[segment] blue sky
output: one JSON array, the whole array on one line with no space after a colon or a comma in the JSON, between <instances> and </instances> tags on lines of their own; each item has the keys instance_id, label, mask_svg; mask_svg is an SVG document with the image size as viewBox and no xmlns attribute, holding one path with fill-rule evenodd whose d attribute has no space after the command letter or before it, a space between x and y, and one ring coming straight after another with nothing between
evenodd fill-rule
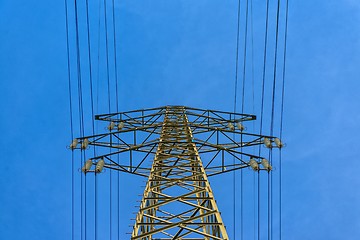
<instances>
[{"instance_id":1,"label":"blue sky","mask_svg":"<svg viewBox=\"0 0 360 240\"><path fill-rule=\"evenodd\" d=\"M356 0L305 1L290 1L289 29L284 130L284 140L287 144L283 158L283 239L357 239L360 234L360 193L357 189L360 184L359 170L360 96L358 92L360 88L360 4ZM71 187L70 154L66 147L71 140L70 133L68 103L64 4L62 0L52 1L18 1L0 0L0 7L0 107L1 111L0 132L2 171L0 177L0 239L70 239ZM198 107L225 110L233 110L233 95L236 34L236 1L154 1L123 1L117 4L119 49L120 109L124 110L173 104L180 104ZM132 208L142 191L141 180L128 176L122 176L122 233L129 232L131 212L135 212L137 208ZM222 189L220 180L213 179L212 183L217 200L224 216L224 220L231 230L231 202L226 196L227 189ZM255 7L265 1L254 0ZM256 54L261 54L262 49L255 49ZM105 223L101 223L100 229L106 229ZM101 99L98 108L103 109ZM123 239L128 239L128 235L122 235Z\"/></svg>"}]
</instances>

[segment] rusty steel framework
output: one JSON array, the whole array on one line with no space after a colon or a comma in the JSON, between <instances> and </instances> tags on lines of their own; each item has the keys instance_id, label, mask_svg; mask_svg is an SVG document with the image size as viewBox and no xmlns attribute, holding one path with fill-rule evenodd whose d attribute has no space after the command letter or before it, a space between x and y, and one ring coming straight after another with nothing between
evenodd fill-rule
<instances>
[{"instance_id":1,"label":"rusty steel framework","mask_svg":"<svg viewBox=\"0 0 360 240\"><path fill-rule=\"evenodd\" d=\"M74 149L86 149L90 146L96 147L96 155L86 161L82 169L84 173L94 172L99 173L105 168L133 174L148 178L131 236L131 240L170 239L194 240L201 239L229 239L226 229L209 183L208 177L244 168L251 168L256 171L269 171L273 168L266 159L251 152L254 147L263 144L268 148L277 147L282 147L282 142L277 138L245 132L245 122L256 120L255 116L251 115L178 106L167 106L156 108L101 115L95 116L96 120L107 122L107 133L100 134L74 139L69 148Z\"/></svg>"}]
</instances>

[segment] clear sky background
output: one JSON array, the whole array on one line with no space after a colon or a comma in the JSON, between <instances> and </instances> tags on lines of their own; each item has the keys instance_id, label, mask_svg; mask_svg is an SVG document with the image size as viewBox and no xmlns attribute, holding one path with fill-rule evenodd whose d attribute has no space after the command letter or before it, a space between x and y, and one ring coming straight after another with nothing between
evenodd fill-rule
<instances>
[{"instance_id":1,"label":"clear sky background","mask_svg":"<svg viewBox=\"0 0 360 240\"><path fill-rule=\"evenodd\" d=\"M284 140L287 144L283 159L283 239L360 239L360 180L359 173L360 93L360 2L355 0L290 0L289 28L284 131ZM71 140L69 123L64 0L46 1L20 1L0 0L0 155L1 163L0 186L0 239L18 240L23 239L71 239L70 154L66 147ZM125 110L174 104L231 111L233 107L233 95L236 36L236 1L175 0L171 1L123 1L117 4L118 18L120 101L120 110ZM122 232L130 232L128 225L132 224L130 213L142 189L132 177L123 176L132 187L122 182ZM230 201L226 196L226 191L214 180L214 190L226 223L231 226ZM265 1L254 1L255 6ZM128 235L122 235L122 239L129 239Z\"/></svg>"}]
</instances>

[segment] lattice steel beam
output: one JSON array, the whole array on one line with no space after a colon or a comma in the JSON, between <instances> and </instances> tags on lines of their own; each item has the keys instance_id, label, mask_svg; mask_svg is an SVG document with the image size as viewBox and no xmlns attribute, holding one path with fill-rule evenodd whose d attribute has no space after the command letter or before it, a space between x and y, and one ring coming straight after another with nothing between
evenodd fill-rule
<instances>
[{"instance_id":1,"label":"lattice steel beam","mask_svg":"<svg viewBox=\"0 0 360 240\"><path fill-rule=\"evenodd\" d=\"M104 121L108 123L108 132L100 134L82 137L76 139L78 144L70 147L74 149L79 149L85 143L85 149L89 146L93 146L97 148L97 155L90 159L95 166L101 158L105 161L105 168L107 168L138 175L148 177L152 168L145 165L152 161L159 145L162 126L167 109L172 109L179 108L179 106L166 106L164 107L140 110L109 114L97 115L96 119L100 121ZM188 118L188 126L192 132L193 137L192 141L195 145L200 155L207 155L203 160L203 164L208 176L211 176L248 167L250 167L249 160L254 158L260 167L262 157L253 153L250 148L270 142L269 147L279 147L275 137L250 133L247 132L235 125L242 125L248 121L252 121L256 119L255 115L241 114L221 111L197 109L197 108L181 107ZM175 140L163 138L161 143L177 144ZM120 163L115 159L120 155ZM235 165L232 160L234 157L236 160ZM259 168L259 170L268 170L263 168Z\"/></svg>"},{"instance_id":2,"label":"lattice steel beam","mask_svg":"<svg viewBox=\"0 0 360 240\"><path fill-rule=\"evenodd\" d=\"M172 239L229 239L218 209L195 143L192 142L193 136L184 108L169 108L166 111L161 133L160 139L155 157L150 173L149 179L146 186L131 238L140 240L147 239L161 239L169 237Z\"/></svg>"},{"instance_id":3,"label":"lattice steel beam","mask_svg":"<svg viewBox=\"0 0 360 240\"><path fill-rule=\"evenodd\" d=\"M208 177L227 172L249 167L256 171L265 170L270 172L271 166L267 160L255 154L253 148L263 144L268 148L284 146L278 138L246 132L243 123L257 119L253 115L211 110L205 110L180 106L166 106L164 107L116 113L97 115L96 119L103 122L107 122L107 132L75 139L70 146L71 149L86 149L90 146L96 147L96 155L86 161L82 170L86 173L91 172L99 173L106 168L138 175L148 178L131 237L132 240L169 239L229 239L209 183ZM97 165L93 171L92 165Z\"/></svg>"}]
</instances>

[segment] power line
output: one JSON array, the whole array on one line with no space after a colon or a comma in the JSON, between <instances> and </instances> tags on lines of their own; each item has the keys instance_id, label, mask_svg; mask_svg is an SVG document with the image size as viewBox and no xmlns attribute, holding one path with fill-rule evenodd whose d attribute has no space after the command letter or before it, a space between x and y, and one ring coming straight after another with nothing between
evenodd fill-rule
<instances>
[{"instance_id":1,"label":"power line","mask_svg":"<svg viewBox=\"0 0 360 240\"><path fill-rule=\"evenodd\" d=\"M239 0L238 0L238 4L237 21L237 28L236 47L236 57L235 76L234 96L234 113L236 112L237 100L237 94L238 76L238 70L239 52L239 48L240 20L240 16L241 4L240 6L241 1ZM236 204L236 194L235 196L236 188L236 176L234 171L233 173L233 237L235 240L236 236L236 217L235 213L236 207L235 202ZM233 164L235 164L235 157L233 157ZM235 119L235 114L234 117ZM235 134L234 137L235 139Z\"/></svg>"},{"instance_id":2,"label":"power line","mask_svg":"<svg viewBox=\"0 0 360 240\"><path fill-rule=\"evenodd\" d=\"M101 33L100 35L101 29L101 6L102 1L100 0L98 2L98 38L97 65L96 94L96 110L98 113L99 101L99 96L100 94L99 89L100 69L100 41ZM94 212L94 230L95 240L99 239L97 235L98 231L98 186L97 188L98 182L98 177L96 173L95 172L94 179L94 196L95 194L94 205L95 209ZM96 127L97 129L97 124Z\"/></svg>"},{"instance_id":3,"label":"power line","mask_svg":"<svg viewBox=\"0 0 360 240\"><path fill-rule=\"evenodd\" d=\"M115 77L115 81L116 99L116 110L118 113L119 109L118 94L118 74L117 61L117 57L116 32L116 26L115 9L115 4L114 0L112 0L112 10L113 28L113 33L114 51L114 63Z\"/></svg>"},{"instance_id":4,"label":"power line","mask_svg":"<svg viewBox=\"0 0 360 240\"><path fill-rule=\"evenodd\" d=\"M275 47L274 64L273 77L272 96L272 101L271 118L270 135L273 135L274 125L274 120L275 104L276 86L276 82L277 74L276 76L277 70L277 56L278 50L279 26L280 8L280 0L278 0L277 10L276 23L276 32Z\"/></svg>"},{"instance_id":5,"label":"power line","mask_svg":"<svg viewBox=\"0 0 360 240\"><path fill-rule=\"evenodd\" d=\"M237 24L237 30L236 47L236 58L235 71L235 75L234 100L234 113L236 112L237 98L237 93L238 75L238 67L239 55L238 57L239 49L239 43L240 25L240 0L238 0L238 7Z\"/></svg>"},{"instance_id":6,"label":"power line","mask_svg":"<svg viewBox=\"0 0 360 240\"><path fill-rule=\"evenodd\" d=\"M89 9L88 0L86 0L86 17L87 35L88 53L89 71L90 90L91 106L91 110L92 118L91 116L92 122L92 131L94 135L95 133L95 128L94 113L94 109L93 90L93 85L92 66L91 47L91 37L90 30L89 13ZM95 145L94 147L94 156L95 154Z\"/></svg>"},{"instance_id":7,"label":"power line","mask_svg":"<svg viewBox=\"0 0 360 240\"><path fill-rule=\"evenodd\" d=\"M65 9L66 27L66 41L67 57L68 79L68 87L69 101L70 123L71 135L71 139L74 139L73 128L73 116L72 101L71 80L71 70L70 57L69 36L68 4L67 0L64 1L65 5ZM74 154L72 150L71 157L71 239L74 240Z\"/></svg>"},{"instance_id":8,"label":"power line","mask_svg":"<svg viewBox=\"0 0 360 240\"><path fill-rule=\"evenodd\" d=\"M253 0L250 0L250 20L251 40L251 82L252 90L251 88L252 96L252 113L255 114L255 76L254 71L255 73L254 66L254 39L253 18ZM256 185L255 187L256 180L256 176L254 171L253 176L252 182L253 192L253 239L255 240L256 238ZM252 124L252 131L255 132L255 120ZM255 147L253 150L253 154L255 155Z\"/></svg>"},{"instance_id":9,"label":"power line","mask_svg":"<svg viewBox=\"0 0 360 240\"><path fill-rule=\"evenodd\" d=\"M101 43L100 45L101 37L101 11L102 1L100 0L97 2L99 3L98 8L99 6L98 17L98 35L97 57L97 70L96 87L96 94L97 92L96 99L96 112L99 112L99 94L100 96L99 90L100 72L100 49ZM97 124L96 127L97 128ZM95 129L97 130L99 129Z\"/></svg>"},{"instance_id":10,"label":"power line","mask_svg":"<svg viewBox=\"0 0 360 240\"><path fill-rule=\"evenodd\" d=\"M246 12L245 29L244 46L243 65L243 72L242 91L242 98L241 113L244 114L245 97L245 93L246 73L246 68L247 52L248 24L248 6L249 8L248 0L246 0ZM244 171L240 170L240 206L241 224L240 228L241 232L241 239L243 239L243 172ZM241 147L243 144L243 136L241 133Z\"/></svg>"},{"instance_id":11,"label":"power line","mask_svg":"<svg viewBox=\"0 0 360 240\"><path fill-rule=\"evenodd\" d=\"M280 7L280 0L277 1L276 23L276 31L275 48L274 63L273 78L272 99L271 119L270 130L270 134L272 137L274 130L274 123L275 101L276 90L277 66L277 56L278 52L279 34L279 29ZM272 238L272 222L273 224L272 217L273 208L272 199L273 194L272 177L272 171L271 174L269 171L269 191L268 222L269 234L268 238L270 239L270 233ZM269 159L271 165L272 163L272 149L270 149L269 154Z\"/></svg>"},{"instance_id":12,"label":"power line","mask_svg":"<svg viewBox=\"0 0 360 240\"><path fill-rule=\"evenodd\" d=\"M114 0L112 0L112 9L113 29L113 33L114 53L114 65L115 77L116 105L116 112L119 112L119 106L118 87L118 77L117 58L117 48L116 41L117 43L116 36L116 27L115 8L115 4ZM118 208L117 215L117 222L118 222L117 226L117 230L118 240L120 237L120 191L119 186L120 188L120 172L117 172L117 204ZM119 154L117 157L117 162L119 165ZM119 143L119 139L117 139L118 145Z\"/></svg>"},{"instance_id":13,"label":"power line","mask_svg":"<svg viewBox=\"0 0 360 240\"><path fill-rule=\"evenodd\" d=\"M267 50L268 40L267 42L268 36L269 14L269 0L267 0L266 9L266 19L265 26L264 53L263 64L262 83L261 102L260 121L260 135L262 134L263 120L264 102L265 82L266 70ZM260 177L258 177L258 240L260 240L260 230L261 226L260 219ZM261 154L261 147L259 144L259 157Z\"/></svg>"},{"instance_id":14,"label":"power line","mask_svg":"<svg viewBox=\"0 0 360 240\"><path fill-rule=\"evenodd\" d=\"M104 13L105 27L105 31L106 51L106 71L107 77L108 97L108 106L109 114L111 111L111 102L110 85L109 66L109 53L108 34L108 30L107 11L107 5L106 0L104 0ZM109 180L109 189L110 187L109 196L109 205L110 203L109 210L109 220L110 224L109 225L109 229L110 239L112 239L112 172L110 169ZM110 141L112 141L112 138L110 134ZM111 150L110 148L110 152L111 154Z\"/></svg>"},{"instance_id":15,"label":"power line","mask_svg":"<svg viewBox=\"0 0 360 240\"><path fill-rule=\"evenodd\" d=\"M254 39L253 18L253 0L250 0L250 15L251 43L251 73L252 93L252 113L255 114L255 88L254 59ZM255 188L256 176L254 171L252 180L253 182L253 232L253 239L255 240L256 238L256 186ZM252 131L255 132L255 120L252 125ZM255 147L254 149L254 156L255 154Z\"/></svg>"},{"instance_id":16,"label":"power line","mask_svg":"<svg viewBox=\"0 0 360 240\"><path fill-rule=\"evenodd\" d=\"M79 111L79 115L80 119L79 124L80 136L83 137L84 135L84 122L83 107L82 88L81 67L81 60L80 49L79 34L78 13L78 11L77 0L75 0L74 3L75 12L76 40L77 71L78 79L78 93ZM82 240L83 236L83 203L83 177L81 173L80 180L80 187L81 191L80 198L81 218L80 216L81 222L81 232L80 234ZM81 163L83 162L83 158L82 149L81 151L81 159L80 166L81 168Z\"/></svg>"},{"instance_id":17,"label":"power line","mask_svg":"<svg viewBox=\"0 0 360 240\"><path fill-rule=\"evenodd\" d=\"M282 139L283 123L284 104L285 86L286 63L287 44L288 30L288 22L289 2L290 1L286 0L286 5L285 24L284 45L283 66L282 78L283 82L282 84L281 99L281 106L280 127L280 139ZM280 236L280 240L282 239L282 150L280 147L279 158L279 222L280 222L279 226Z\"/></svg>"},{"instance_id":18,"label":"power line","mask_svg":"<svg viewBox=\"0 0 360 240\"><path fill-rule=\"evenodd\" d=\"M266 70L267 51L267 47L268 43L267 38L268 40L268 31L269 13L269 0L267 0L266 9L266 18L265 29L264 48L263 69L262 74L262 80L261 103L260 122L260 136L262 133L263 120L264 102L265 82ZM259 155L261 155L261 147L259 147Z\"/></svg>"},{"instance_id":19,"label":"power line","mask_svg":"<svg viewBox=\"0 0 360 240\"><path fill-rule=\"evenodd\" d=\"M106 69L107 79L108 97L108 106L109 114L111 111L111 102L110 85L109 67L109 52L108 35L108 30L107 13L107 7L106 0L104 0L104 11L105 29L105 33L106 57Z\"/></svg>"},{"instance_id":20,"label":"power line","mask_svg":"<svg viewBox=\"0 0 360 240\"><path fill-rule=\"evenodd\" d=\"M90 88L91 108L91 115L92 129L92 133L95 134L94 112L93 89L92 65L91 50L91 37L90 32L89 11L89 7L88 0L86 0L86 18L87 38L88 52L89 72L89 82ZM85 238L86 240L87 228L87 213L86 215L87 209L87 179L85 174L85 223ZM94 156L96 155L96 150L95 146L93 146Z\"/></svg>"}]
</instances>

